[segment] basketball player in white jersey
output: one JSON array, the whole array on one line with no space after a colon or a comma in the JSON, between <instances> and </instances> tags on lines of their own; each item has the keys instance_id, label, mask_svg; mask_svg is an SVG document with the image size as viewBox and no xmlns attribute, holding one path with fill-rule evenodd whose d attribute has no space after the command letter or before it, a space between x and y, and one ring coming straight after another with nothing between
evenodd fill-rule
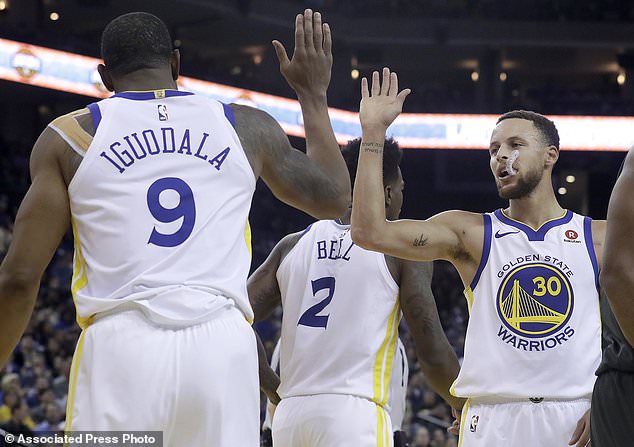
<instances>
[{"instance_id":1,"label":"basketball player in white jersey","mask_svg":"<svg viewBox=\"0 0 634 447\"><path fill-rule=\"evenodd\" d=\"M388 401L386 406L392 426L394 437L394 447L405 447L407 442L406 432L402 431L402 426L407 404L407 391L409 372L409 366L404 345L399 336L396 346L388 390ZM269 399L267 399L267 404L264 422L262 426L263 430L262 436L261 445L272 446L272 441L271 435L273 412L274 407ZM281 340L278 340L271 357L270 368L275 372L279 373L280 350Z\"/></svg>"},{"instance_id":2,"label":"basketball player in white jersey","mask_svg":"<svg viewBox=\"0 0 634 447\"><path fill-rule=\"evenodd\" d=\"M72 290L82 331L72 363L66 421L66 430L162 430L165 447L258 446L259 398L255 337L249 323L253 315L245 290L250 261L250 236L247 218L256 181L261 176L278 198L320 218L340 215L349 203L349 176L328 122L326 95L331 63L330 32L310 9L296 19L296 53L290 62L280 44L276 44L283 72L301 101L306 125L308 156L292 148L278 124L267 114L248 107L223 104L176 88L180 60L163 21L148 13L132 13L118 17L107 25L102 36L103 65L98 66L103 82L116 95L53 121L36 142L31 159L32 184L17 214L12 244L0 270L0 365L5 363L30 317L42 274L70 223L76 240Z\"/></svg>"},{"instance_id":3,"label":"basketball player in white jersey","mask_svg":"<svg viewBox=\"0 0 634 447\"><path fill-rule=\"evenodd\" d=\"M557 447L571 443L583 447L589 442L588 412L594 381L594 373L600 361L600 323L597 281L606 221L595 221L561 208L555 197L551 181L552 169L559 156L559 138L554 124L543 116L532 112L516 111L501 116L491 136L490 163L500 197L509 200L509 207L492 213L480 214L463 211L446 211L423 221L412 220L386 221L381 198L381 161L385 131L400 112L409 89L399 93L397 76L385 67L381 84L378 72L373 73L371 94L367 79L362 81L361 120L363 141L354 193L352 224L353 240L365 248L413 260L447 259L456 267L464 284L470 315L466 337L465 354L460 373L451 390L452 395L469 398L462 412L460 446Z\"/></svg>"},{"instance_id":4,"label":"basketball player in white jersey","mask_svg":"<svg viewBox=\"0 0 634 447\"><path fill-rule=\"evenodd\" d=\"M349 211L338 220L319 220L301 232L288 235L279 242L266 260L249 278L248 290L256 321L266 318L279 303L283 309L280 357L280 385L277 390L282 400L276 409L272 424L273 442L276 447L336 447L392 446L393 435L387 405L401 310L414 338L421 367L432 386L450 403L459 408L462 402L449 394L449 386L457 375L459 367L457 358L442 330L430 286L432 273L432 265L404 261L359 248L350 240ZM396 219L400 213L404 183L398 165L402 153L394 141L389 140L383 162L384 205L388 218ZM360 144L359 138L350 142L342 151L352 180L355 176Z\"/></svg>"}]
</instances>

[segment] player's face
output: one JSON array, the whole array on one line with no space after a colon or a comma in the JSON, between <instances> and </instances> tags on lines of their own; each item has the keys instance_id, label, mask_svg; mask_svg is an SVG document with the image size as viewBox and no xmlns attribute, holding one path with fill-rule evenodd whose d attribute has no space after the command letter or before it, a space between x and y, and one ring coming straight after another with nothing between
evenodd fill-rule
<instances>
[{"instance_id":1,"label":"player's face","mask_svg":"<svg viewBox=\"0 0 634 447\"><path fill-rule=\"evenodd\" d=\"M396 180L392 182L390 195L391 199L390 203L386 211L386 216L388 220L394 220L398 219L401 211L403 200L404 182L400 168L398 168L398 174Z\"/></svg>"},{"instance_id":2,"label":"player's face","mask_svg":"<svg viewBox=\"0 0 634 447\"><path fill-rule=\"evenodd\" d=\"M532 121L514 118L505 120L496 126L492 134L489 151L490 155L490 165L500 197L504 199L519 199L527 196L533 192L542 179L545 169L545 161L546 147L541 135L534 125ZM513 157L514 150L518 156L509 167L509 158ZM515 171L515 176L510 171L511 169Z\"/></svg>"}]
</instances>

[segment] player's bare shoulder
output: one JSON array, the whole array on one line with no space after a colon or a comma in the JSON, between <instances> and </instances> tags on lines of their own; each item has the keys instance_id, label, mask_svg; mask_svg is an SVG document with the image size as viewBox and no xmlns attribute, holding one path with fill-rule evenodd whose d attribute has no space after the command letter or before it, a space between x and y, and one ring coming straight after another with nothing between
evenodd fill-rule
<instances>
[{"instance_id":1,"label":"player's bare shoulder","mask_svg":"<svg viewBox=\"0 0 634 447\"><path fill-rule=\"evenodd\" d=\"M288 140L282 129L275 119L267 113L254 107L232 103L230 105L234 114L236 127L236 131L256 177L260 176L264 159L263 158L264 154L273 150L279 147L285 147L289 146Z\"/></svg>"},{"instance_id":2,"label":"player's bare shoulder","mask_svg":"<svg viewBox=\"0 0 634 447\"><path fill-rule=\"evenodd\" d=\"M57 159L65 181L67 185L70 183L83 158L85 153L92 142L96 129L90 112L86 107L61 116L52 121L42 133L35 145L34 152L40 147L46 148L45 150L52 152Z\"/></svg>"}]
</instances>

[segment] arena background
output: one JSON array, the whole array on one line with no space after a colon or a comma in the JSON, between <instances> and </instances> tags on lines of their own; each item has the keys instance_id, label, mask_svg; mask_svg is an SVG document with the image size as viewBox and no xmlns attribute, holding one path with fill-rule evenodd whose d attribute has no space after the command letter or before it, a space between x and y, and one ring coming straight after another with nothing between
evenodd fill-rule
<instances>
[{"instance_id":1,"label":"arena background","mask_svg":"<svg viewBox=\"0 0 634 447\"><path fill-rule=\"evenodd\" d=\"M294 15L307 7L320 10L331 25L334 39L334 65L328 103L333 107L353 112L358 110L360 76L386 65L399 73L401 86L413 88L404 112L444 114L446 119L465 114L498 114L521 107L550 115L574 115L583 130L583 116L594 117L589 122L602 123L598 116L628 117L634 110L634 43L631 38L634 4L613 0L351 0L347 1L323 0L152 0L0 0L0 38L99 58L99 36L106 23L119 14L139 10L151 11L166 21L182 57L181 73L192 78L288 98L294 95L280 75L270 41L276 37L292 49ZM10 363L1 372L0 426L12 417L21 419L30 429L59 429L63 424L68 372L78 333L70 291L72 239L69 235L60 247L45 276L33 318ZM0 80L0 256L7 251L16 210L29 184L28 157L38 135L53 118L84 106L95 98L32 85L39 74L3 76L2 80L16 78L20 81ZM450 208L487 212L501 206L488 165L489 157L483 145L480 149L406 147L402 164L406 188L402 217L421 219ZM605 218L609 196L631 138L631 124L607 128L590 150L563 150L553 176L563 206L599 219ZM410 380L405 428L415 446L454 446L457 438L445 434L443 426L451 421L448 408L428 387L416 363L413 347L403 323L400 334L409 350ZM259 182L250 217L253 233L253 268L258 267L281 236L306 227L312 218L277 201ZM449 263L436 263L433 287L444 329L461 357L467 316L460 280ZM266 322L256 325L270 351L279 334L279 313ZM0 59L0 65L19 71L14 59ZM292 144L303 149L305 140L291 136ZM16 400L26 403L12 415ZM628 142L610 148L611 139Z\"/></svg>"}]
</instances>

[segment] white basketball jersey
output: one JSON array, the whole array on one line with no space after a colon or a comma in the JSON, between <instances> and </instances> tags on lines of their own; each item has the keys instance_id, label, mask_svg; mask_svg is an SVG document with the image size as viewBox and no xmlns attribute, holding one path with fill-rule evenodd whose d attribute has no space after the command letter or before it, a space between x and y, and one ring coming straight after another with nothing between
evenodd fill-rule
<instances>
[{"instance_id":1,"label":"white basketball jersey","mask_svg":"<svg viewBox=\"0 0 634 447\"><path fill-rule=\"evenodd\" d=\"M281 384L278 390L281 397L321 394L349 394L369 399L387 408L389 386L401 312L398 300L398 286L390 274L383 254L362 249L351 241L349 225L343 225L333 221L318 221L308 228L295 246L282 261L277 272L282 298L283 314L281 337L280 375Z\"/></svg>"},{"instance_id":2,"label":"white basketball jersey","mask_svg":"<svg viewBox=\"0 0 634 447\"><path fill-rule=\"evenodd\" d=\"M482 260L471 286L465 291L470 311L462 368L452 388L453 395L464 397L481 397L577 399L591 395L601 355L601 343L598 287L598 268L592 240L591 219L568 211L562 217L547 222L537 231L497 210L484 216L485 233Z\"/></svg>"},{"instance_id":3,"label":"white basketball jersey","mask_svg":"<svg viewBox=\"0 0 634 447\"><path fill-rule=\"evenodd\" d=\"M250 234L247 219L256 180L234 128L232 110L222 103L190 93L172 90L124 92L89 106L96 132L68 189L75 240L74 272L72 290L80 323L84 327L93 315L114 310L122 305L140 307L153 321L163 324L188 325L207 320L216 310L234 303L250 321L253 315L247 298L246 281L250 264ZM56 121L50 125L76 149L73 139Z\"/></svg>"}]
</instances>

